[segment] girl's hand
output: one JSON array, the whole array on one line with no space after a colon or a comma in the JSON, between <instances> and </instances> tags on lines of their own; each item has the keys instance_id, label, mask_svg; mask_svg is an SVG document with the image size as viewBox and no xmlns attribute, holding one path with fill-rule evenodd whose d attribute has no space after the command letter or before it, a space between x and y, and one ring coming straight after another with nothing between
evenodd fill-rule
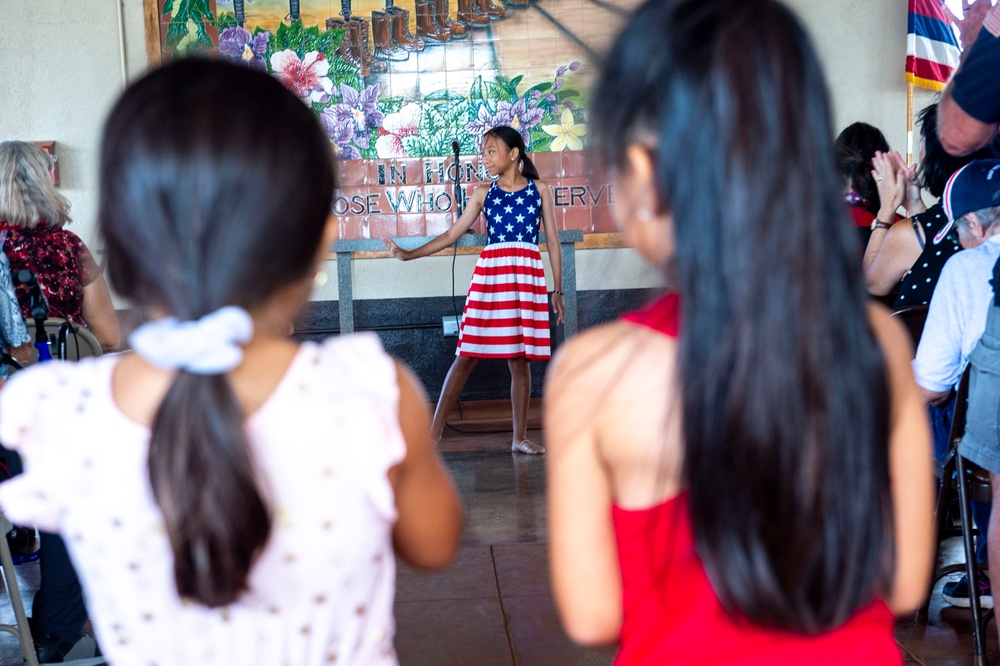
<instances>
[{"instance_id":1,"label":"girl's hand","mask_svg":"<svg viewBox=\"0 0 1000 666\"><path fill-rule=\"evenodd\" d=\"M552 309L557 315L557 324L562 324L564 320L565 305L564 304L563 297L560 293L554 292L552 294Z\"/></svg>"},{"instance_id":2,"label":"girl's hand","mask_svg":"<svg viewBox=\"0 0 1000 666\"><path fill-rule=\"evenodd\" d=\"M386 247L394 257L402 261L408 261L411 257L409 252L401 248L392 240L388 238L381 238L382 241Z\"/></svg>"},{"instance_id":3,"label":"girl's hand","mask_svg":"<svg viewBox=\"0 0 1000 666\"><path fill-rule=\"evenodd\" d=\"M874 168L872 175L876 182L881 205L877 218L884 221L893 220L896 211L902 203L906 192L906 183L904 174L897 170L895 161L891 154L876 151L872 161Z\"/></svg>"}]
</instances>

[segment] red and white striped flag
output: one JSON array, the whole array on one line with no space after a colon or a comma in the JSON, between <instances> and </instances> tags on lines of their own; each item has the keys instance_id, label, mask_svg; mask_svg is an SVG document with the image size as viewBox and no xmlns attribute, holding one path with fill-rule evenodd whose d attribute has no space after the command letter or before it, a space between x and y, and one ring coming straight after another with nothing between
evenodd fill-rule
<instances>
[{"instance_id":1,"label":"red and white striped flag","mask_svg":"<svg viewBox=\"0 0 1000 666\"><path fill-rule=\"evenodd\" d=\"M961 50L955 32L947 16L940 0L909 0L906 70L906 79L914 85L935 90L942 90L954 70L960 64Z\"/></svg>"}]
</instances>

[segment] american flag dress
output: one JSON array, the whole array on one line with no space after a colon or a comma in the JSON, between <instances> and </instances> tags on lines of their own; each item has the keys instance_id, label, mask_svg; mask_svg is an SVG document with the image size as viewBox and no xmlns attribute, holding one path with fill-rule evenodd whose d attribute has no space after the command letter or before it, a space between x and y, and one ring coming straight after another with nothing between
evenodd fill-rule
<instances>
[{"instance_id":1,"label":"american flag dress","mask_svg":"<svg viewBox=\"0 0 1000 666\"><path fill-rule=\"evenodd\" d=\"M548 300L541 255L537 244L542 212L541 196L534 182L529 179L526 187L516 192L505 192L494 182L487 193L484 208L487 221L488 241L477 261L462 318L456 355L483 358L510 358L525 357L529 360L544 360L550 357L550 341Z\"/></svg>"}]
</instances>

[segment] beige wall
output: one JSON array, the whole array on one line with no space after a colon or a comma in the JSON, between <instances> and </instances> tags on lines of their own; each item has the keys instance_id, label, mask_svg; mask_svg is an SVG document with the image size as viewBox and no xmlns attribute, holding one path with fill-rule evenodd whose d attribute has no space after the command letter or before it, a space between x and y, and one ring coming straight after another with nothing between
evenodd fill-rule
<instances>
[{"instance_id":1,"label":"beige wall","mask_svg":"<svg viewBox=\"0 0 1000 666\"><path fill-rule=\"evenodd\" d=\"M0 64L0 138L57 141L63 190L73 204L74 229L91 247L100 248L95 232L96 198L96 155L103 116L123 86L117 0L0 0ZM902 71L905 55L906 3L879 0L787 0L801 16L817 43L831 85L837 129L859 119L881 127L894 149L905 150L905 85ZM383 259L355 262L354 273L357 298L382 298L449 295L451 288L451 259L430 258L409 265ZM658 278L627 250L594 250L577 255L580 289L643 287L654 285ZM146 64L141 0L123 0L124 71L130 79L144 72ZM463 293L471 275L474 257L457 258L456 289ZM331 261L326 269L331 279L313 298L336 299L336 265ZM915 103L916 110L930 103L931 94L918 90Z\"/></svg>"},{"instance_id":2,"label":"beige wall","mask_svg":"<svg viewBox=\"0 0 1000 666\"><path fill-rule=\"evenodd\" d=\"M123 71L117 0L1 0L0 5L0 124L0 139L55 140L60 172L61 190L72 202L72 229L90 245L94 245L94 221L96 213L96 156L103 117L123 87ZM124 65L129 76L139 75L146 67L141 0L126 0L123 7Z\"/></svg>"},{"instance_id":3,"label":"beige wall","mask_svg":"<svg viewBox=\"0 0 1000 666\"><path fill-rule=\"evenodd\" d=\"M823 61L833 101L835 132L854 121L864 121L881 128L892 148L906 153L906 86L904 76L907 20L907 2L882 0L786 0L804 22L812 37ZM918 111L932 102L934 95L931 91L916 89L913 108ZM918 150L918 140L914 141L914 153Z\"/></svg>"}]
</instances>

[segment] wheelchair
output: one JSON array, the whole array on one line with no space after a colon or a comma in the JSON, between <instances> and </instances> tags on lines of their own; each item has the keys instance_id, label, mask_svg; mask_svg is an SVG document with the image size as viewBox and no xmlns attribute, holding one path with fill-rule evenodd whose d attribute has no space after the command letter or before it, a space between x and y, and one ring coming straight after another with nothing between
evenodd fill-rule
<instances>
[{"instance_id":1,"label":"wheelchair","mask_svg":"<svg viewBox=\"0 0 1000 666\"><path fill-rule=\"evenodd\" d=\"M30 332L34 327L35 342L31 357L26 364L20 363L5 350L0 353L0 364L9 366L14 371L22 369L27 365L54 359L71 360L102 355L102 347L94 335L87 329L71 321L57 317L50 317L49 307L41 291L36 275L30 270L12 271L13 284L26 284L31 298L30 310L31 318L25 320L25 324Z\"/></svg>"}]
</instances>

